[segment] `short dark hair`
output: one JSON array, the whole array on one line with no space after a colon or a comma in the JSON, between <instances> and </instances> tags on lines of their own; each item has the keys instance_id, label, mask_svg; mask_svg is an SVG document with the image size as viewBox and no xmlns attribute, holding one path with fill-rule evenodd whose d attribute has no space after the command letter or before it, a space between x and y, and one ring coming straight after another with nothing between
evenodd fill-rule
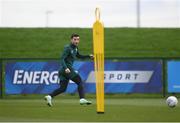
<instances>
[{"instance_id":1,"label":"short dark hair","mask_svg":"<svg viewBox=\"0 0 180 123\"><path fill-rule=\"evenodd\" d=\"M75 33L74 32L71 36L71 40L73 37L79 37L79 35Z\"/></svg>"}]
</instances>

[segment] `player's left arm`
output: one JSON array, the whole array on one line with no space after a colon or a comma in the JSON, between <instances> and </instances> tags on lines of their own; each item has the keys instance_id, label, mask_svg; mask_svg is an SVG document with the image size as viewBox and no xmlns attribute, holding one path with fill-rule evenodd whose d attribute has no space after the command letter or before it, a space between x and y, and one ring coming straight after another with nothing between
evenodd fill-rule
<instances>
[{"instance_id":1,"label":"player's left arm","mask_svg":"<svg viewBox=\"0 0 180 123\"><path fill-rule=\"evenodd\" d=\"M94 57L92 54L88 55L83 55L78 52L80 51L77 51L77 53L76 57L82 59L93 59Z\"/></svg>"}]
</instances>

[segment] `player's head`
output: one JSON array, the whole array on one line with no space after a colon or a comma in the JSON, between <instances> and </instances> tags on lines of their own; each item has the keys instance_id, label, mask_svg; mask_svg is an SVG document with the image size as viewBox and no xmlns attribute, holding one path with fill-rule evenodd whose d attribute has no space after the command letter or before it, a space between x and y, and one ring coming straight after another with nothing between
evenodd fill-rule
<instances>
[{"instance_id":1,"label":"player's head","mask_svg":"<svg viewBox=\"0 0 180 123\"><path fill-rule=\"evenodd\" d=\"M76 46L78 46L80 40L80 36L77 34L73 33L71 36L71 43L75 45Z\"/></svg>"}]
</instances>

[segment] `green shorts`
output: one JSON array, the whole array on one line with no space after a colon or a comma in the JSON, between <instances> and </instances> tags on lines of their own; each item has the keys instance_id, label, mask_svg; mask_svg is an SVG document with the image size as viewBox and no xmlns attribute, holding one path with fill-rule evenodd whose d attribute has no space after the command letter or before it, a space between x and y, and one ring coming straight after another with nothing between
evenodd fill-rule
<instances>
[{"instance_id":1,"label":"green shorts","mask_svg":"<svg viewBox=\"0 0 180 123\"><path fill-rule=\"evenodd\" d=\"M60 81L68 81L72 79L73 78L78 75L78 72L71 68L70 71L72 72L68 73L67 72L66 74L64 69L59 70L59 76L58 74Z\"/></svg>"}]
</instances>

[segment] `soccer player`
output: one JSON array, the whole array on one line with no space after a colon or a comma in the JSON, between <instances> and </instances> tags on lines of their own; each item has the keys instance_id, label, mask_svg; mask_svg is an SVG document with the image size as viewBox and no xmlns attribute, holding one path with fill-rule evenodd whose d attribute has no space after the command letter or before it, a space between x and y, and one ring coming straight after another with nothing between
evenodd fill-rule
<instances>
[{"instance_id":1,"label":"soccer player","mask_svg":"<svg viewBox=\"0 0 180 123\"><path fill-rule=\"evenodd\" d=\"M59 71L60 84L60 88L59 88L55 90L50 94L44 97L47 102L48 106L52 106L52 98L66 91L66 90L69 80L71 80L77 84L78 86L78 91L81 105L86 104L88 105L91 104L91 101L86 100L85 97L83 84L82 80L80 76L73 68L73 63L76 58L85 59L87 58L92 59L94 58L92 54L88 55L82 55L80 54L78 49L78 45L80 41L80 36L77 34L72 34L71 37L71 42L70 44L65 46L64 49L63 53L62 53L60 61L61 67Z\"/></svg>"}]
</instances>

